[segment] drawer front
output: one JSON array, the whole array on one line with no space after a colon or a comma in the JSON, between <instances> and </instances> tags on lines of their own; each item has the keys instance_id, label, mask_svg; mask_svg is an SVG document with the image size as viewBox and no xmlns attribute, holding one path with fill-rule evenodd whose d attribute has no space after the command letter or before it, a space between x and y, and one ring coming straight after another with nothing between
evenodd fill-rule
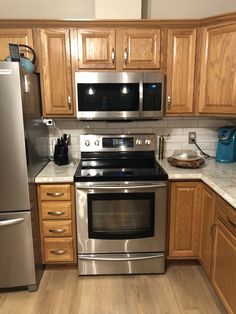
<instances>
[{"instance_id":1,"label":"drawer front","mask_svg":"<svg viewBox=\"0 0 236 314\"><path fill-rule=\"evenodd\" d=\"M70 219L72 216L72 203L70 202L61 201L55 202L57 201L53 202L42 202L41 206L42 218L43 219Z\"/></svg>"},{"instance_id":2,"label":"drawer front","mask_svg":"<svg viewBox=\"0 0 236 314\"><path fill-rule=\"evenodd\" d=\"M236 235L236 210L233 208L226 202L221 198L219 197L217 197L216 206L216 214L218 219L235 235Z\"/></svg>"},{"instance_id":3,"label":"drawer front","mask_svg":"<svg viewBox=\"0 0 236 314\"><path fill-rule=\"evenodd\" d=\"M44 242L45 262L72 262L74 258L73 249L73 243L72 238L64 238L56 239L50 238L46 238L45 237Z\"/></svg>"},{"instance_id":4,"label":"drawer front","mask_svg":"<svg viewBox=\"0 0 236 314\"><path fill-rule=\"evenodd\" d=\"M42 222L43 232L43 236L48 237L68 237L72 236L72 222L69 220L66 221L62 220L58 221L52 220L50 221L44 221Z\"/></svg>"},{"instance_id":5,"label":"drawer front","mask_svg":"<svg viewBox=\"0 0 236 314\"><path fill-rule=\"evenodd\" d=\"M41 200L54 200L52 201L61 200L69 200L71 199L70 186L69 184L63 185L59 184L61 185L41 185L40 188L40 194Z\"/></svg>"}]
</instances>

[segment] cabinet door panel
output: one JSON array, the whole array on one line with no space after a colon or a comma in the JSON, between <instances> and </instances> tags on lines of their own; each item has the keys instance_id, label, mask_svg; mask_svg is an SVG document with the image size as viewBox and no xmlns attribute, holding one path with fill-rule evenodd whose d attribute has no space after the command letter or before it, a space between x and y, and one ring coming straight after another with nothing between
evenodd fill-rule
<instances>
[{"instance_id":1,"label":"cabinet door panel","mask_svg":"<svg viewBox=\"0 0 236 314\"><path fill-rule=\"evenodd\" d=\"M130 30L126 30L123 34L124 38L124 48L123 52L124 54L123 59L124 57L123 63L124 61L123 69L160 69L160 30Z\"/></svg>"},{"instance_id":2,"label":"cabinet door panel","mask_svg":"<svg viewBox=\"0 0 236 314\"><path fill-rule=\"evenodd\" d=\"M43 93L43 103L44 115L73 115L73 107L71 67L70 44L70 34L68 29L45 29L40 31L41 43L41 63L42 73L41 77Z\"/></svg>"},{"instance_id":3,"label":"cabinet door panel","mask_svg":"<svg viewBox=\"0 0 236 314\"><path fill-rule=\"evenodd\" d=\"M194 80L195 58L196 34L196 30L192 29L184 29L178 30L168 30L168 40L167 63L167 106L166 113L193 113L193 94Z\"/></svg>"},{"instance_id":4,"label":"cabinet door panel","mask_svg":"<svg viewBox=\"0 0 236 314\"><path fill-rule=\"evenodd\" d=\"M200 182L173 182L171 185L171 195L170 218L170 227L169 250L169 257L196 257L198 254L199 245L200 213L201 198L200 197Z\"/></svg>"},{"instance_id":5,"label":"cabinet door panel","mask_svg":"<svg viewBox=\"0 0 236 314\"><path fill-rule=\"evenodd\" d=\"M236 24L228 26L207 28L203 30L203 39L202 58L201 69L200 86L199 113L236 114L236 56L235 52L236 42Z\"/></svg>"},{"instance_id":6,"label":"cabinet door panel","mask_svg":"<svg viewBox=\"0 0 236 314\"><path fill-rule=\"evenodd\" d=\"M86 69L111 69L115 68L115 30L111 29L101 29L103 30L96 29L91 30L82 30L78 31L79 56L79 68Z\"/></svg>"}]
</instances>

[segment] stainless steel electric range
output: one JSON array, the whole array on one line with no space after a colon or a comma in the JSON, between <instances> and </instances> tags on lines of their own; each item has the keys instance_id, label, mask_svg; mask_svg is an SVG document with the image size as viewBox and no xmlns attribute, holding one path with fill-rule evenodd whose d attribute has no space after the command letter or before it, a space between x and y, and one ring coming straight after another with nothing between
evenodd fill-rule
<instances>
[{"instance_id":1,"label":"stainless steel electric range","mask_svg":"<svg viewBox=\"0 0 236 314\"><path fill-rule=\"evenodd\" d=\"M165 269L165 253L167 194L167 175L155 160L156 138L154 134L134 135L81 135L80 140L81 160L74 177L76 188L76 204L78 247L78 266L80 275L112 274L155 273L163 273Z\"/></svg>"}]
</instances>

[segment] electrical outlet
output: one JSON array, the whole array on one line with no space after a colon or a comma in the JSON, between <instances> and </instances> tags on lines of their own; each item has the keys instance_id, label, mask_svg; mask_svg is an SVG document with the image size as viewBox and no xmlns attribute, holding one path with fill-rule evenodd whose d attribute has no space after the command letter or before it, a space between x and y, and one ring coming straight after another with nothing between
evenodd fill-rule
<instances>
[{"instance_id":1,"label":"electrical outlet","mask_svg":"<svg viewBox=\"0 0 236 314\"><path fill-rule=\"evenodd\" d=\"M188 135L188 143L190 144L194 144L194 141L196 141L196 132L189 132Z\"/></svg>"}]
</instances>

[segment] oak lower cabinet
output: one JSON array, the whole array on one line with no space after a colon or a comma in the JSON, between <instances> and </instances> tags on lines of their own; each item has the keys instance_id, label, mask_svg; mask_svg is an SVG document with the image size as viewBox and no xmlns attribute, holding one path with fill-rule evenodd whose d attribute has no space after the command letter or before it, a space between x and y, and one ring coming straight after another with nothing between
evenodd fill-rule
<instances>
[{"instance_id":1,"label":"oak lower cabinet","mask_svg":"<svg viewBox=\"0 0 236 314\"><path fill-rule=\"evenodd\" d=\"M193 114L194 109L193 102L194 83L194 79L196 47L196 29L169 29L168 32L167 64L167 97L166 114Z\"/></svg>"},{"instance_id":2,"label":"oak lower cabinet","mask_svg":"<svg viewBox=\"0 0 236 314\"><path fill-rule=\"evenodd\" d=\"M232 314L236 312L236 244L236 210L219 197L218 196L216 203L217 226L216 231L212 269L212 282L215 289L226 309L228 313Z\"/></svg>"},{"instance_id":3,"label":"oak lower cabinet","mask_svg":"<svg viewBox=\"0 0 236 314\"><path fill-rule=\"evenodd\" d=\"M40 60L40 67L41 81L42 95L43 115L46 117L62 117L69 117L74 115L74 101L72 83L73 82L72 73L71 41L69 29L60 29L57 28L53 29L41 29L37 31L38 36L40 43L39 42Z\"/></svg>"},{"instance_id":4,"label":"oak lower cabinet","mask_svg":"<svg viewBox=\"0 0 236 314\"><path fill-rule=\"evenodd\" d=\"M40 219L41 240L41 244L43 260L45 264L76 263L76 240L75 215L74 184L43 184L38 186L39 215Z\"/></svg>"},{"instance_id":5,"label":"oak lower cabinet","mask_svg":"<svg viewBox=\"0 0 236 314\"><path fill-rule=\"evenodd\" d=\"M169 212L169 247L168 258L198 258L199 241L200 223L201 201L201 182L171 182L170 192L171 196Z\"/></svg>"},{"instance_id":6,"label":"oak lower cabinet","mask_svg":"<svg viewBox=\"0 0 236 314\"><path fill-rule=\"evenodd\" d=\"M212 254L214 238L214 235L216 224L214 220L215 210L215 192L211 190L208 186L202 183L202 200L201 223L200 241L199 250L199 259L201 264L205 270L210 279L211 270Z\"/></svg>"},{"instance_id":7,"label":"oak lower cabinet","mask_svg":"<svg viewBox=\"0 0 236 314\"><path fill-rule=\"evenodd\" d=\"M95 28L93 29L82 29L78 30L79 69L99 69L116 70L123 71L121 70L131 69L135 70L140 69L160 69L160 43L161 37L160 29L127 29L123 30L119 29L101 28Z\"/></svg>"},{"instance_id":8,"label":"oak lower cabinet","mask_svg":"<svg viewBox=\"0 0 236 314\"><path fill-rule=\"evenodd\" d=\"M199 102L198 106L199 108L199 113L204 114L236 114L236 90L235 86L236 76L236 56L235 52L236 42L236 24L234 24L219 26L213 26L202 28L201 38L202 45L200 71Z\"/></svg>"}]
</instances>

